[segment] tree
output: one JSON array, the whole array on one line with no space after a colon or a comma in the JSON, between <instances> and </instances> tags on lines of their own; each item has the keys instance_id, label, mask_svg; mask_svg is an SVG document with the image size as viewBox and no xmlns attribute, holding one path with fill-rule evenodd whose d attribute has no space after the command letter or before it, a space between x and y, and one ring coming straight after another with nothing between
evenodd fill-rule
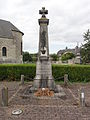
<instances>
[{"instance_id":1,"label":"tree","mask_svg":"<svg viewBox=\"0 0 90 120\"><path fill-rule=\"evenodd\" d=\"M35 63L37 60L38 54L36 53L32 54L30 54L32 58L32 62Z\"/></svg>"},{"instance_id":2,"label":"tree","mask_svg":"<svg viewBox=\"0 0 90 120\"><path fill-rule=\"evenodd\" d=\"M90 63L90 31L89 28L86 32L86 33L83 34L85 44L84 42L84 45L82 45L81 49L80 53L81 51L81 56L83 64L84 63Z\"/></svg>"},{"instance_id":3,"label":"tree","mask_svg":"<svg viewBox=\"0 0 90 120\"><path fill-rule=\"evenodd\" d=\"M23 62L28 62L32 61L32 58L30 54L28 53L30 52L23 52Z\"/></svg>"},{"instance_id":4,"label":"tree","mask_svg":"<svg viewBox=\"0 0 90 120\"><path fill-rule=\"evenodd\" d=\"M58 61L59 60L59 56L58 55L54 53L55 54L52 54L50 55L52 59L52 61Z\"/></svg>"},{"instance_id":5,"label":"tree","mask_svg":"<svg viewBox=\"0 0 90 120\"><path fill-rule=\"evenodd\" d=\"M66 52L68 53L64 53L61 57L62 62L63 61L68 61L66 60L71 59L75 57L76 56L72 53L70 52Z\"/></svg>"}]
</instances>

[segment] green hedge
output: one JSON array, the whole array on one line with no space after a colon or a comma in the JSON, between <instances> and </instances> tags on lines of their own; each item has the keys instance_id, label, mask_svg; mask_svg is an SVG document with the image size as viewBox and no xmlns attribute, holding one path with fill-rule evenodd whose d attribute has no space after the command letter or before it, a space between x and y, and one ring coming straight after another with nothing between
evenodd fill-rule
<instances>
[{"instance_id":1,"label":"green hedge","mask_svg":"<svg viewBox=\"0 0 90 120\"><path fill-rule=\"evenodd\" d=\"M56 78L64 76L64 74L68 74L69 76L69 80L73 82L89 82L90 80L90 65L52 65L53 75L54 78ZM20 80L21 73L22 74L23 74L28 77L33 78L35 77L36 65L34 64L12 64L8 65L0 65L0 80Z\"/></svg>"},{"instance_id":2,"label":"green hedge","mask_svg":"<svg viewBox=\"0 0 90 120\"><path fill-rule=\"evenodd\" d=\"M90 80L90 65L53 65L53 74L54 78L58 78L60 76L64 76L64 74L68 74L69 78L70 81L73 82L89 82Z\"/></svg>"},{"instance_id":3,"label":"green hedge","mask_svg":"<svg viewBox=\"0 0 90 120\"><path fill-rule=\"evenodd\" d=\"M8 65L4 64L6 65L0 65L0 80L5 80L3 79L7 80L5 79L12 80L20 80L20 77L22 74L28 77L33 78L34 78L36 69L36 65L34 64L12 64Z\"/></svg>"}]
</instances>

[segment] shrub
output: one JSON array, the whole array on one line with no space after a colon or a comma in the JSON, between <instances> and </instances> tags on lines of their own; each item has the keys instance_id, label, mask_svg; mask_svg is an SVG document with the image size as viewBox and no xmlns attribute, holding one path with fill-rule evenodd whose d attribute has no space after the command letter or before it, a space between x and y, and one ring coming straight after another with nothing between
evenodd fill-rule
<instances>
[{"instance_id":1,"label":"shrub","mask_svg":"<svg viewBox=\"0 0 90 120\"><path fill-rule=\"evenodd\" d=\"M8 79L9 80L20 80L20 77L22 74L28 77L33 78L34 78L36 69L36 65L34 64L13 64L9 65L0 65L0 80Z\"/></svg>"},{"instance_id":2,"label":"shrub","mask_svg":"<svg viewBox=\"0 0 90 120\"><path fill-rule=\"evenodd\" d=\"M69 78L70 81L73 82L89 82L90 80L90 65L53 65L53 74L54 78L57 78L61 76L61 77L65 75L63 74L68 74Z\"/></svg>"},{"instance_id":3,"label":"shrub","mask_svg":"<svg viewBox=\"0 0 90 120\"><path fill-rule=\"evenodd\" d=\"M89 82L90 80L90 65L52 65L52 70L53 76L56 80L56 78L64 76L64 74L68 74L69 76L69 80L72 82ZM0 80L20 80L20 78L21 74L22 74L30 78L34 79L36 72L36 65L34 64L13 64L9 65L0 65Z\"/></svg>"},{"instance_id":4,"label":"shrub","mask_svg":"<svg viewBox=\"0 0 90 120\"><path fill-rule=\"evenodd\" d=\"M64 53L61 57L61 60L64 61L66 61L70 59L75 58L75 55L73 53L69 52L66 52L68 53Z\"/></svg>"}]
</instances>

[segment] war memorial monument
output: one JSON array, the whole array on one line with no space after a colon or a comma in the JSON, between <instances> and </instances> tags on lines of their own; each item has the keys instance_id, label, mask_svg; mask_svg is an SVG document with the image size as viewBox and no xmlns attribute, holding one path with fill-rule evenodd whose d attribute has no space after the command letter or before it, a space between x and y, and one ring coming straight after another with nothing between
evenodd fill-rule
<instances>
[{"instance_id":1,"label":"war memorial monument","mask_svg":"<svg viewBox=\"0 0 90 120\"><path fill-rule=\"evenodd\" d=\"M26 95L28 92L28 96L31 93L35 93L39 91L41 95L42 90L44 94L44 92L50 92L49 93L51 92L51 96L57 96L61 97L66 95L65 94L61 86L60 85L56 85L54 79L52 75L52 67L50 58L49 53L48 32L49 19L46 18L46 14L48 14L48 10L45 10L45 7L42 7L42 10L39 10L39 14L41 14L42 15L40 19L39 18L38 22L40 26L39 33L39 45L38 54L38 58L36 66L36 75L34 79L32 87L28 88L25 92ZM46 96L48 95L45 93L45 97ZM44 95L43 93L42 97Z\"/></svg>"},{"instance_id":2,"label":"war memorial monument","mask_svg":"<svg viewBox=\"0 0 90 120\"><path fill-rule=\"evenodd\" d=\"M45 15L48 14L48 10L45 10L44 6L42 9L43 10L39 10L39 14L43 15L42 16L38 21L40 26L39 37L39 46L38 57L36 71L36 76L34 82L34 87L37 88L48 88L53 89L55 88L55 84L53 79L52 72L51 63L49 55L49 51L48 36L48 31L49 19L47 19Z\"/></svg>"}]
</instances>

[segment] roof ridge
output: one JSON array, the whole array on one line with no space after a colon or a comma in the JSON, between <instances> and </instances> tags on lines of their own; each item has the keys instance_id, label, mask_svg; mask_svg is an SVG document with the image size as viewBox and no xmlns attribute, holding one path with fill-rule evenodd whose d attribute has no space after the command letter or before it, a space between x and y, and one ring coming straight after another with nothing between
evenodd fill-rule
<instances>
[{"instance_id":1,"label":"roof ridge","mask_svg":"<svg viewBox=\"0 0 90 120\"><path fill-rule=\"evenodd\" d=\"M12 31L20 32L23 36L25 34L22 32L15 26L9 21L4 20L0 19L0 37L9 38L13 38Z\"/></svg>"}]
</instances>

